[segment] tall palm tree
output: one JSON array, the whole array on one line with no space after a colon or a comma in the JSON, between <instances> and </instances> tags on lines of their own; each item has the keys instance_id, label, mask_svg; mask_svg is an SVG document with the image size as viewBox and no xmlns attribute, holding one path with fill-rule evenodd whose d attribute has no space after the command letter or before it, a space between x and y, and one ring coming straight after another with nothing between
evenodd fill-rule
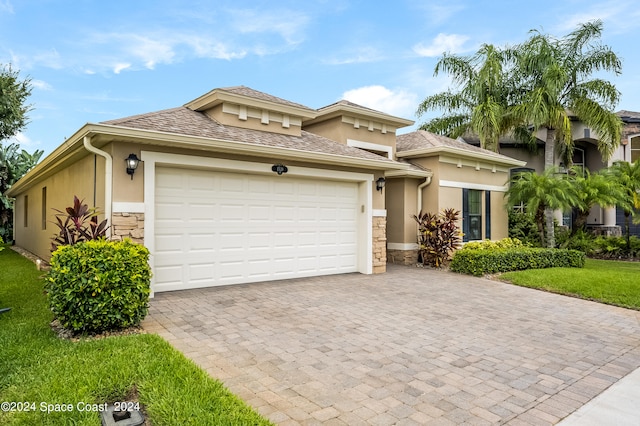
<instances>
[{"instance_id":1,"label":"tall palm tree","mask_svg":"<svg viewBox=\"0 0 640 426\"><path fill-rule=\"evenodd\" d=\"M553 234L545 233L545 211L549 209L566 209L578 203L577 199L566 174L558 172L557 168L550 168L539 174L535 172L522 172L514 175L509 188L505 194L508 198L508 204L511 208L516 205L524 204L526 213L533 215L540 237L541 244L553 247L555 243Z\"/></svg>"},{"instance_id":2,"label":"tall palm tree","mask_svg":"<svg viewBox=\"0 0 640 426\"><path fill-rule=\"evenodd\" d=\"M627 251L630 251L630 220L633 215L634 217L640 213L640 161L637 160L631 164L625 161L616 161L609 169L613 177L623 188L625 195L618 204L624 210L625 218L625 231L627 243Z\"/></svg>"},{"instance_id":3,"label":"tall palm tree","mask_svg":"<svg viewBox=\"0 0 640 426\"><path fill-rule=\"evenodd\" d=\"M571 165L573 152L572 119L576 118L595 131L598 137L598 148L604 160L608 160L619 144L621 139L622 121L612 110L619 101L620 94L613 84L600 78L594 78L593 74L603 71L621 74L621 61L610 48L599 43L602 31L602 22L598 20L579 25L577 29L561 39L556 39L534 30L531 37L516 48L517 72L524 79L522 95L513 111L518 118L530 124L535 132L546 128L545 155L545 170L554 167L557 152L564 160L565 164ZM547 232L551 237L548 241L553 242L553 210L549 209L545 212Z\"/></svg>"},{"instance_id":4,"label":"tall palm tree","mask_svg":"<svg viewBox=\"0 0 640 426\"><path fill-rule=\"evenodd\" d=\"M417 112L419 116L431 110L446 110L444 115L422 124L421 129L456 138L468 133L478 135L481 147L497 152L499 148L499 138L508 132L516 130L520 132L523 128L514 122L515 116L510 112L517 89L517 82L510 71L514 65L514 51L508 48L501 49L489 44L484 44L474 56L462 56L445 54L437 63L434 72L435 76L446 72L451 78L456 90L450 90L427 97L419 106Z\"/></svg>"}]
</instances>

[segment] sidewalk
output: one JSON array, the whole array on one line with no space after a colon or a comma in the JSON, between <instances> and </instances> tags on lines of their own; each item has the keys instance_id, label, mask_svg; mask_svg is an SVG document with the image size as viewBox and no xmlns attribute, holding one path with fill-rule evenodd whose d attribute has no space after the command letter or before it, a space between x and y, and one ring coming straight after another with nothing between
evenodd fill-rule
<instances>
[{"instance_id":1,"label":"sidewalk","mask_svg":"<svg viewBox=\"0 0 640 426\"><path fill-rule=\"evenodd\" d=\"M601 426L614 425L619 426L636 425L640 425L640 369L636 369L573 413L558 424L564 426L571 426L575 425L586 426Z\"/></svg>"}]
</instances>

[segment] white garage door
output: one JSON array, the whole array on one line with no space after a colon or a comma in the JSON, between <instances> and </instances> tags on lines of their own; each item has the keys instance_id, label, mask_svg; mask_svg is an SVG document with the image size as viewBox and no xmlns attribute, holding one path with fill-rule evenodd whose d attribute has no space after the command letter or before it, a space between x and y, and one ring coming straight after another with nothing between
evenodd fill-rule
<instances>
[{"instance_id":1,"label":"white garage door","mask_svg":"<svg viewBox=\"0 0 640 426\"><path fill-rule=\"evenodd\" d=\"M162 167L156 170L155 195L155 215L154 291L162 291L252 282L357 271L358 236L357 231L358 183L304 179L285 175L256 175Z\"/></svg>"}]
</instances>

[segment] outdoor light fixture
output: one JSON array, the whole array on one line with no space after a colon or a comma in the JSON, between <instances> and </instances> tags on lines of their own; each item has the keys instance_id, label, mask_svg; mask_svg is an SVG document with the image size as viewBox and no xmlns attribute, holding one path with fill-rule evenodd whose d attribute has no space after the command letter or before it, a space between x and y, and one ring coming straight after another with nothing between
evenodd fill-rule
<instances>
[{"instance_id":1,"label":"outdoor light fixture","mask_svg":"<svg viewBox=\"0 0 640 426\"><path fill-rule=\"evenodd\" d=\"M385 186L386 181L384 177L381 177L377 179L376 184L376 190L377 190L381 192Z\"/></svg>"},{"instance_id":2,"label":"outdoor light fixture","mask_svg":"<svg viewBox=\"0 0 640 426\"><path fill-rule=\"evenodd\" d=\"M133 179L133 175L141 160L138 158L136 154L132 153L125 159L126 165L126 172L131 176L131 180Z\"/></svg>"},{"instance_id":3,"label":"outdoor light fixture","mask_svg":"<svg viewBox=\"0 0 640 426\"><path fill-rule=\"evenodd\" d=\"M284 165L280 164L277 164L272 166L272 171L278 173L276 174L281 175L288 172L288 168Z\"/></svg>"}]
</instances>

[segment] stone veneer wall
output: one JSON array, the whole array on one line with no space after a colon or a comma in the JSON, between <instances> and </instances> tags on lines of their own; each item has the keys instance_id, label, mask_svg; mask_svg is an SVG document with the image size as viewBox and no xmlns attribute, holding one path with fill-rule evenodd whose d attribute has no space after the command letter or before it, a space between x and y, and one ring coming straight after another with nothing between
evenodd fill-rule
<instances>
[{"instance_id":1,"label":"stone veneer wall","mask_svg":"<svg viewBox=\"0 0 640 426\"><path fill-rule=\"evenodd\" d=\"M387 260L386 247L386 217L382 216L373 216L373 273L382 273L386 272L386 264Z\"/></svg>"},{"instance_id":2,"label":"stone veneer wall","mask_svg":"<svg viewBox=\"0 0 640 426\"><path fill-rule=\"evenodd\" d=\"M389 262L393 264L408 265L413 265L417 264L418 256L418 250L405 250L391 249L387 249L387 258Z\"/></svg>"},{"instance_id":3,"label":"stone veneer wall","mask_svg":"<svg viewBox=\"0 0 640 426\"><path fill-rule=\"evenodd\" d=\"M129 238L134 242L140 244L144 244L144 213L113 213L111 227L112 227L111 238L113 240L121 240L125 238Z\"/></svg>"}]
</instances>

